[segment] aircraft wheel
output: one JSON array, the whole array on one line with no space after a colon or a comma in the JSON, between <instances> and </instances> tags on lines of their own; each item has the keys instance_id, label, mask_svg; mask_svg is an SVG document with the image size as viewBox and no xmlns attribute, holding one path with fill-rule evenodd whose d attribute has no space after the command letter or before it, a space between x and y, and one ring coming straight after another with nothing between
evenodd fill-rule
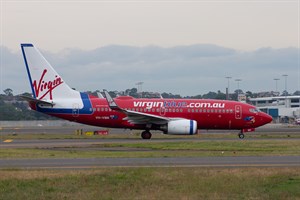
<instances>
[{"instance_id":1,"label":"aircraft wheel","mask_svg":"<svg viewBox=\"0 0 300 200\"><path fill-rule=\"evenodd\" d=\"M143 131L141 135L142 139L150 139L152 135L149 131Z\"/></svg>"},{"instance_id":2,"label":"aircraft wheel","mask_svg":"<svg viewBox=\"0 0 300 200\"><path fill-rule=\"evenodd\" d=\"M244 139L245 135L243 133L239 133L238 135L240 139Z\"/></svg>"}]
</instances>

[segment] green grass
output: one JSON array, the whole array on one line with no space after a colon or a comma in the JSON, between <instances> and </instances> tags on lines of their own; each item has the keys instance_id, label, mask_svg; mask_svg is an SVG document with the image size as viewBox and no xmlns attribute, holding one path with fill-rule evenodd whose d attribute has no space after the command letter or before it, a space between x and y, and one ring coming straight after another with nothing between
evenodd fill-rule
<instances>
[{"instance_id":1,"label":"green grass","mask_svg":"<svg viewBox=\"0 0 300 200\"><path fill-rule=\"evenodd\" d=\"M104 169L76 171L54 170L4 170L0 171L0 199L6 200L15 199L37 199L41 200L46 199L129 199L234 199L270 199L274 200L285 199L300 199L300 168L264 168L260 169L254 168L229 169L189 168L102 168Z\"/></svg>"},{"instance_id":2,"label":"green grass","mask_svg":"<svg viewBox=\"0 0 300 200\"><path fill-rule=\"evenodd\" d=\"M209 141L203 141L200 140L188 142L183 141L173 142L156 142L142 141L138 143L101 143L93 144L87 147L74 147L70 146L53 148L32 148L16 149L14 148L0 149L0 159L27 158L84 158L119 157L185 157L214 156L267 156L300 155L300 140L249 140Z\"/></svg>"}]
</instances>

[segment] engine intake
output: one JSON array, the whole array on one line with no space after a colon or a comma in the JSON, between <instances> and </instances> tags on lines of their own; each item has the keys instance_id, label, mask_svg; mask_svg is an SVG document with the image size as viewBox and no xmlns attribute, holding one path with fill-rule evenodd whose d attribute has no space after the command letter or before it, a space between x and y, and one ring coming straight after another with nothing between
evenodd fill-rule
<instances>
[{"instance_id":1,"label":"engine intake","mask_svg":"<svg viewBox=\"0 0 300 200\"><path fill-rule=\"evenodd\" d=\"M197 123L195 120L179 119L178 120L174 120L170 121L165 125L160 128L164 131L164 134L183 135L192 135L197 133Z\"/></svg>"}]
</instances>

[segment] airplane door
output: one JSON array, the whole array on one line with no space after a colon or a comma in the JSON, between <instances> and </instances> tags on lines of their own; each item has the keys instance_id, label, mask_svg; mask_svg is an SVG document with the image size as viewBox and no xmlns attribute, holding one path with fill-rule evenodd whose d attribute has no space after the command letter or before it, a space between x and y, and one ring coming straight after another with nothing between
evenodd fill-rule
<instances>
[{"instance_id":1,"label":"airplane door","mask_svg":"<svg viewBox=\"0 0 300 200\"><path fill-rule=\"evenodd\" d=\"M242 117L242 106L240 105L235 105L235 118L237 119L241 119Z\"/></svg>"},{"instance_id":2,"label":"airplane door","mask_svg":"<svg viewBox=\"0 0 300 200\"><path fill-rule=\"evenodd\" d=\"M165 116L166 111L165 107L161 107L160 110L160 114L161 116Z\"/></svg>"},{"instance_id":3,"label":"airplane door","mask_svg":"<svg viewBox=\"0 0 300 200\"><path fill-rule=\"evenodd\" d=\"M72 112L72 116L74 117L78 117L79 115L79 104L75 103L76 104L73 104Z\"/></svg>"}]
</instances>

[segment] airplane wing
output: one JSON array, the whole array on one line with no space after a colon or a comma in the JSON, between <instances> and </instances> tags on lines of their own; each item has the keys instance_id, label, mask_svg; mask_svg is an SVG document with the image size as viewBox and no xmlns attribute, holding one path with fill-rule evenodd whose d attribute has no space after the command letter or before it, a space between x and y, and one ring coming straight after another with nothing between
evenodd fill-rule
<instances>
[{"instance_id":1,"label":"airplane wing","mask_svg":"<svg viewBox=\"0 0 300 200\"><path fill-rule=\"evenodd\" d=\"M133 111L127 110L122 111L128 116L123 120L127 120L131 123L136 124L164 124L169 121L171 120L168 118L155 115L149 114Z\"/></svg>"},{"instance_id":2,"label":"airplane wing","mask_svg":"<svg viewBox=\"0 0 300 200\"><path fill-rule=\"evenodd\" d=\"M55 104L52 102L50 102L46 101L33 98L28 96L20 95L20 97L29 102L38 103L43 104L47 106L52 106L52 108Z\"/></svg>"},{"instance_id":3,"label":"airplane wing","mask_svg":"<svg viewBox=\"0 0 300 200\"><path fill-rule=\"evenodd\" d=\"M127 120L131 123L136 124L164 124L171 120L170 118L164 117L159 116L146 113L138 112L120 108L109 94L107 90L104 90L105 96L110 108L113 110L114 110L125 113L128 116L123 120Z\"/></svg>"}]
</instances>

